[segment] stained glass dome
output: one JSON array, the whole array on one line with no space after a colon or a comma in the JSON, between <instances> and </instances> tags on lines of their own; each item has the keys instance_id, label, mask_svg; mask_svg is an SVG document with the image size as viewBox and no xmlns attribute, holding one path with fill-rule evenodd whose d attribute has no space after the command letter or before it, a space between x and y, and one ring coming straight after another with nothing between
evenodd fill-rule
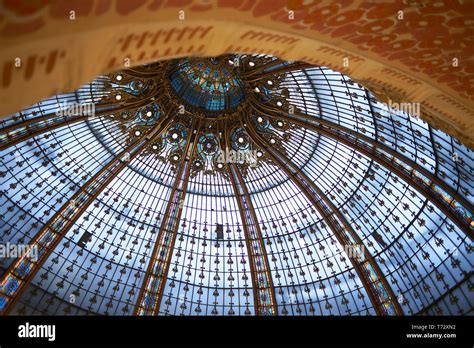
<instances>
[{"instance_id":1,"label":"stained glass dome","mask_svg":"<svg viewBox=\"0 0 474 348\"><path fill-rule=\"evenodd\" d=\"M281 60L272 56L235 54L211 58L188 58L159 62L98 77L73 93L57 95L9 116L0 122L1 196L0 218L1 244L28 248L27 252L1 259L0 311L4 314L97 315L405 315L472 314L473 308L473 160L472 150L406 110L390 108L354 80L328 68Z\"/></svg>"},{"instance_id":2,"label":"stained glass dome","mask_svg":"<svg viewBox=\"0 0 474 348\"><path fill-rule=\"evenodd\" d=\"M245 97L245 90L241 79L237 73L232 69L234 64L233 57L225 56L206 59L191 59L187 58L177 61L171 65L171 70L169 73L169 82L174 93L182 100L197 110L203 111L208 115L218 115L225 111L234 111L240 104Z\"/></svg>"}]
</instances>

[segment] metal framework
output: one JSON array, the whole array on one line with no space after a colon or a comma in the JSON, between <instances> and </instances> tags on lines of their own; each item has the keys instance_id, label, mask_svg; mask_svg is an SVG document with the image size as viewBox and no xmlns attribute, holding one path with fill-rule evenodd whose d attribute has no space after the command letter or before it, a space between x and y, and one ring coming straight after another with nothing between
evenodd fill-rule
<instances>
[{"instance_id":1,"label":"metal framework","mask_svg":"<svg viewBox=\"0 0 474 348\"><path fill-rule=\"evenodd\" d=\"M183 208L183 203L185 198L191 167L191 159L196 148L196 141L199 130L199 125L194 131L190 131L187 137L186 144L183 150L176 177L156 241L153 250L144 281L139 294L137 303L134 312L135 315L156 315L159 309L163 295L164 284L168 274L171 260L171 255L175 244L177 232ZM191 128L194 129L195 122Z\"/></svg>"},{"instance_id":2,"label":"metal framework","mask_svg":"<svg viewBox=\"0 0 474 348\"><path fill-rule=\"evenodd\" d=\"M94 118L113 114L116 112L128 112L139 109L149 104L149 100L147 96L136 100L132 98L121 103L118 106L110 101L112 96L108 96L105 100L93 106L98 109L92 114L86 114L60 115L61 110L56 110L55 112L14 123L0 130L0 151L8 148L27 140L62 127L69 126L82 121L90 120ZM150 98L154 98L159 89L155 87L149 95Z\"/></svg>"},{"instance_id":3,"label":"metal framework","mask_svg":"<svg viewBox=\"0 0 474 348\"><path fill-rule=\"evenodd\" d=\"M470 221L461 216L456 210L459 204L466 208L469 212L474 212L474 205L469 202L427 170L421 166L385 145L371 138L347 128L323 119L319 119L297 112L291 115L274 108L267 107L256 103L255 108L260 111L264 110L265 115L279 119L283 119L297 124L334 139L341 143L350 147L367 156L397 175L421 192L434 204L455 222L469 237L472 241L474 238L474 230Z\"/></svg>"},{"instance_id":4,"label":"metal framework","mask_svg":"<svg viewBox=\"0 0 474 348\"><path fill-rule=\"evenodd\" d=\"M349 258L361 280L378 315L402 315L403 312L392 290L377 264L372 257L363 243L345 218L323 192L300 170L287 158L282 154L272 148L271 144L266 141L250 126L246 128L252 141L260 147L265 148L272 161L284 172L290 177L312 203L328 224ZM251 125L251 120L248 115L244 118L246 123Z\"/></svg>"},{"instance_id":5,"label":"metal framework","mask_svg":"<svg viewBox=\"0 0 474 348\"><path fill-rule=\"evenodd\" d=\"M400 111L390 112L367 91L342 74L300 62L289 62L263 55L228 55L210 58L186 58L131 68L101 77L73 93L56 96L0 121L1 198L0 217L2 241L18 245L28 244L28 253L0 262L0 313L155 315L164 314L187 315L333 315L356 314L362 315L463 314L473 311L474 305L469 290L473 281L472 243L474 228L472 195L474 162L471 151L451 137ZM61 114L61 104L94 104L94 118L82 110Z\"/></svg>"},{"instance_id":6,"label":"metal framework","mask_svg":"<svg viewBox=\"0 0 474 348\"><path fill-rule=\"evenodd\" d=\"M267 252L266 253L261 231L249 193L241 173L236 164L231 162L227 164L229 177L231 181L237 200L244 230L245 234L245 240L248 248L253 285L255 306L258 315L277 315L276 300L274 290L273 283L269 269ZM231 130L226 126L224 133L226 148L231 148L230 136Z\"/></svg>"},{"instance_id":7,"label":"metal framework","mask_svg":"<svg viewBox=\"0 0 474 348\"><path fill-rule=\"evenodd\" d=\"M1 309L1 314L7 314L10 310L18 297L20 296L27 285L38 271L54 249L77 220L104 189L127 164L130 160L134 159L153 139L161 134L168 127L169 121L152 130L141 139L135 141L131 144L111 161L107 164L72 196L69 202L65 203L54 215L51 219L35 236L30 243L30 249L37 248L39 256L35 259L30 255L26 254L10 266L4 274L0 283L1 294L5 300Z\"/></svg>"}]
</instances>

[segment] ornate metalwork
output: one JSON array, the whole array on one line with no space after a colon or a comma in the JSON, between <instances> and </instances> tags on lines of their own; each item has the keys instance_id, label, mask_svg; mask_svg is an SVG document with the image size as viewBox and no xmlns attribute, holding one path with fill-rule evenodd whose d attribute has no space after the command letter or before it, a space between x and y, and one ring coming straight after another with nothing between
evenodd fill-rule
<instances>
[{"instance_id":1,"label":"ornate metalwork","mask_svg":"<svg viewBox=\"0 0 474 348\"><path fill-rule=\"evenodd\" d=\"M187 133L184 146L179 158L179 167L169 200L153 250L150 261L134 312L135 315L156 315L160 307L164 286L170 265L170 259L175 243L177 230L183 208L183 204L187 189L187 185L190 175L191 163L196 147L196 140L199 129Z\"/></svg>"},{"instance_id":2,"label":"ornate metalwork","mask_svg":"<svg viewBox=\"0 0 474 348\"><path fill-rule=\"evenodd\" d=\"M20 296L25 287L61 240L79 217L85 211L98 195L128 163L142 151L154 137L158 135L166 129L167 125L159 126L164 122L160 122L157 127L151 130L140 139L135 140L122 152L106 165L77 192L61 208L30 242L30 249L38 249L37 257L33 258L29 253L25 255L11 265L2 278L0 282L0 309L2 314L8 313L16 299Z\"/></svg>"},{"instance_id":3,"label":"ornate metalwork","mask_svg":"<svg viewBox=\"0 0 474 348\"><path fill-rule=\"evenodd\" d=\"M234 189L238 204L245 233L253 282L255 307L257 310L258 315L277 315L276 302L273 284L268 264L268 258L265 249L261 231L256 217L254 208L246 186L243 179L241 171L237 167L238 165L232 161L227 162L228 173ZM240 128L236 133L224 128L226 149L231 143L231 134L235 137L242 139L245 133ZM237 143L246 144L246 150L250 145L249 139L245 139L240 143L237 139Z\"/></svg>"},{"instance_id":4,"label":"ornate metalwork","mask_svg":"<svg viewBox=\"0 0 474 348\"><path fill-rule=\"evenodd\" d=\"M273 109L256 106L258 110L276 119L282 119L308 128L332 138L355 149L359 152L368 156L399 176L425 194L432 202L446 213L457 224L464 230L472 241L474 238L474 206L427 170L387 146L372 139L362 134L359 134L345 127L338 125L326 120L313 118L295 111L292 116L277 109Z\"/></svg>"},{"instance_id":5,"label":"ornate metalwork","mask_svg":"<svg viewBox=\"0 0 474 348\"><path fill-rule=\"evenodd\" d=\"M312 203L330 226L338 241L342 245L358 274L361 278L374 307L379 315L402 315L403 311L399 305L393 292L378 266L358 236L340 212L321 190L302 172L290 161L282 154L272 148L271 144L264 142L263 137L262 139L250 125L247 129L252 141L262 148L265 148L272 161L293 180ZM248 117L245 118L246 124L251 124L252 120Z\"/></svg>"},{"instance_id":6,"label":"ornate metalwork","mask_svg":"<svg viewBox=\"0 0 474 348\"><path fill-rule=\"evenodd\" d=\"M150 315L161 314L225 315L464 314L474 307L469 293L472 269L473 205L472 150L402 110L391 110L346 76L329 69L263 55L231 54L212 58L189 57L130 68L101 77L73 93L60 94L0 122L1 195L0 220L3 240L27 245L38 250L38 260L22 255L12 262L0 258L0 266L5 272L0 289L0 307L3 313L126 314ZM74 106L93 105L93 113ZM72 295L78 302L69 302Z\"/></svg>"}]
</instances>

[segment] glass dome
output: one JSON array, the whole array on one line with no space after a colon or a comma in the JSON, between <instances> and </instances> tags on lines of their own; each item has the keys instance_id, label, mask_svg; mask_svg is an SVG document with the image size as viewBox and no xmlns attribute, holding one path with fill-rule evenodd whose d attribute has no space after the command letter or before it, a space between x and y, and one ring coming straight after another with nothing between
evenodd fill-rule
<instances>
[{"instance_id":1,"label":"glass dome","mask_svg":"<svg viewBox=\"0 0 474 348\"><path fill-rule=\"evenodd\" d=\"M28 252L1 259L0 311L4 314L93 315L410 315L471 314L474 302L472 290L474 211L472 150L405 110L391 109L351 78L325 67L285 61L265 55L231 55L214 58L185 58L132 68L100 77L72 93L57 95L10 116L0 122L1 195L0 220L1 245L28 246Z\"/></svg>"},{"instance_id":2,"label":"glass dome","mask_svg":"<svg viewBox=\"0 0 474 348\"><path fill-rule=\"evenodd\" d=\"M241 79L232 69L234 64L233 57L225 56L206 59L186 58L179 60L172 64L169 74L169 83L174 93L188 104L208 114L215 115L224 111L232 111L236 109L245 97L245 90Z\"/></svg>"}]
</instances>

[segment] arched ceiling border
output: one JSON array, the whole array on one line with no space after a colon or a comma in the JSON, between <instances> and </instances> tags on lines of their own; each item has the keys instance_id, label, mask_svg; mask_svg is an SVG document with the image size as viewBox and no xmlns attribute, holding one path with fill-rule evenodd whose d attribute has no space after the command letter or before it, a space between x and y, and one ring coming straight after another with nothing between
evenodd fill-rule
<instances>
[{"instance_id":1,"label":"arched ceiling border","mask_svg":"<svg viewBox=\"0 0 474 348\"><path fill-rule=\"evenodd\" d=\"M209 56L232 52L271 54L287 60L301 60L315 65L326 66L343 73L365 86L386 101L420 103L422 117L433 126L454 136L470 147L474 149L474 109L471 100L444 83L440 83L420 72L411 71L396 60L389 60L372 52L360 50L353 44L340 38L335 38L318 31L298 28L298 26L275 20L271 14L256 16L254 11L232 8L229 1L221 1L210 11L195 5L187 5L183 2L169 2L157 11L149 11L154 2L138 1L131 8L120 7L118 0L115 8L106 1L91 1L82 2L92 4L96 14L84 16L86 6L72 3L63 9L63 17L47 7L41 8L17 22L26 27L25 22L37 21L39 28L26 33L13 31L12 12L0 7L0 43L2 47L0 54L0 109L2 116L19 110L51 95L74 90L100 74L120 69L153 61L192 55ZM69 8L76 8L75 21L69 19ZM353 1L348 8L361 5L363 1ZM21 58L21 66L15 67L15 58ZM184 20L179 20L180 10L184 11Z\"/></svg>"}]
</instances>

